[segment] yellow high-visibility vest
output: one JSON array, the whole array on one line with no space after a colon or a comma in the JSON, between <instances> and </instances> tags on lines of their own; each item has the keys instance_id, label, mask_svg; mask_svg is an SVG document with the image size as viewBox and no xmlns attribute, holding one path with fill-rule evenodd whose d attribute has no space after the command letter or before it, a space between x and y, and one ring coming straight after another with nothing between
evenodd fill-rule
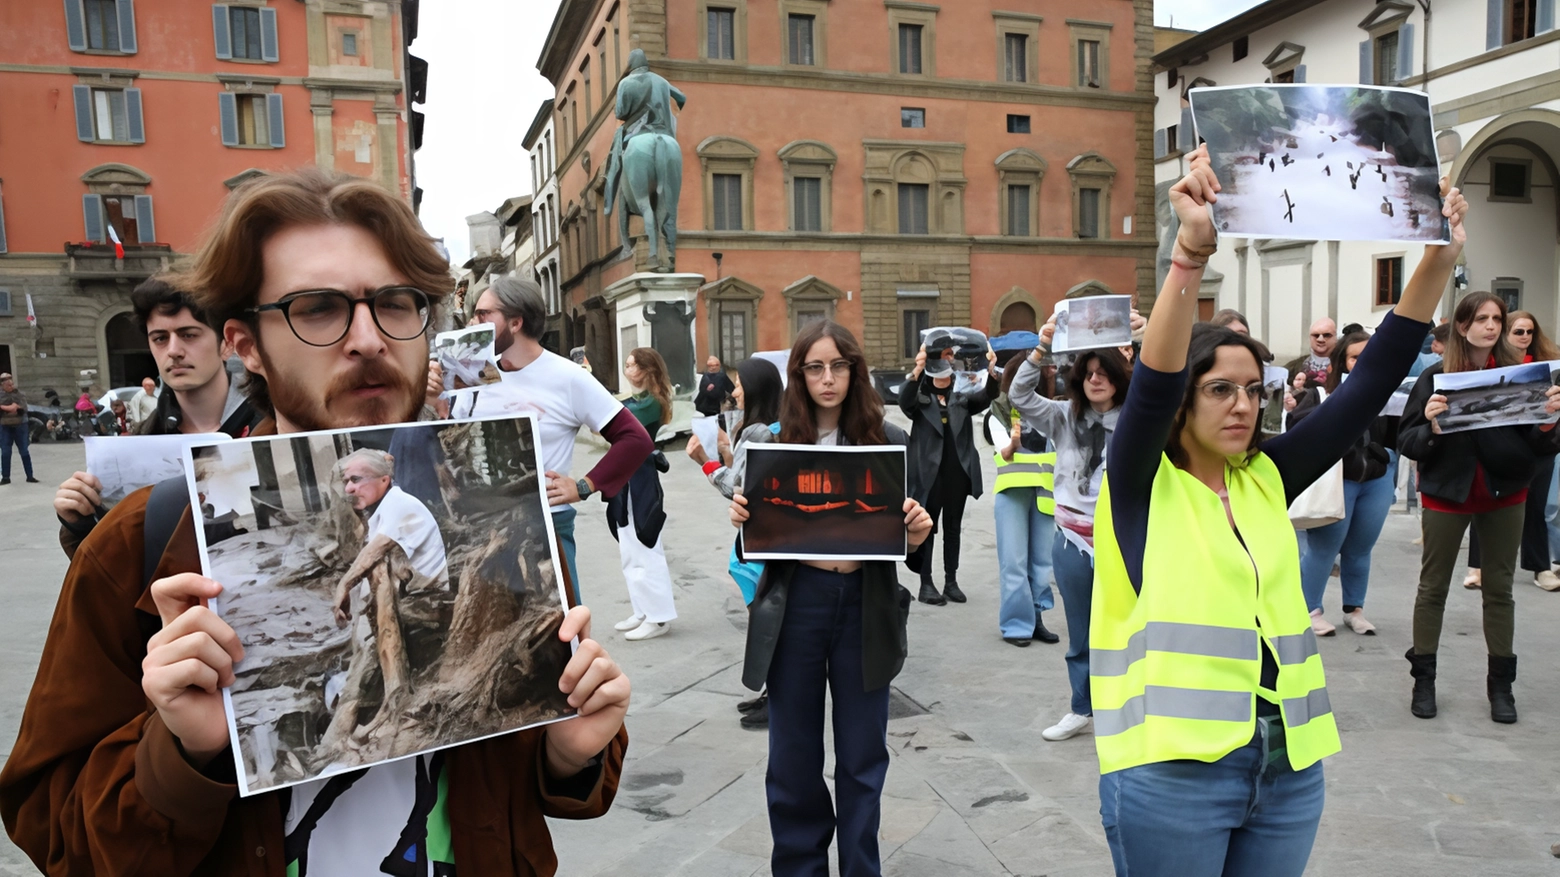
<instances>
[{"instance_id":1,"label":"yellow high-visibility vest","mask_svg":"<svg viewBox=\"0 0 1560 877\"><path fill-rule=\"evenodd\" d=\"M1011 462L1005 461L998 451L994 456L997 472L993 490L999 493L1010 488L1029 487L1040 488L1037 492L1037 507L1040 512L1051 516L1055 514L1054 484L1054 469L1057 455L1053 452L1037 454L1033 453L1015 452Z\"/></svg>"},{"instance_id":2,"label":"yellow high-visibility vest","mask_svg":"<svg viewBox=\"0 0 1560 877\"><path fill-rule=\"evenodd\" d=\"M1140 594L1133 591L1113 525L1107 476L1095 514L1095 570L1090 637L1090 675L1096 744L1102 773L1169 760L1217 761L1252 740L1258 696L1280 706L1289 761L1299 771L1342 748L1329 700L1321 660L1301 587L1296 536L1288 518L1282 478L1273 462L1260 452L1246 464L1226 465L1226 484L1239 538L1231 528L1221 499L1201 482L1163 457L1153 483ZM1265 640L1279 666L1276 692L1260 688L1261 645Z\"/></svg>"}]
</instances>

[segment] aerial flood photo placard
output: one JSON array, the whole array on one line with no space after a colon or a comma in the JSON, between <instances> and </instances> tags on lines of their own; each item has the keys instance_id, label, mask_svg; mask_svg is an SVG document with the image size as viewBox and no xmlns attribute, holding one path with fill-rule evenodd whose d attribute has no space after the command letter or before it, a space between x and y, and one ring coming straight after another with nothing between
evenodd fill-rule
<instances>
[{"instance_id":1,"label":"aerial flood photo placard","mask_svg":"<svg viewBox=\"0 0 1560 877\"><path fill-rule=\"evenodd\" d=\"M812 560L903 560L907 553L904 506L906 495L905 448L898 446L827 446L780 444L748 445L744 492L750 516L742 528L743 553L747 560L791 559Z\"/></svg>"},{"instance_id":2,"label":"aerial flood photo placard","mask_svg":"<svg viewBox=\"0 0 1560 877\"><path fill-rule=\"evenodd\" d=\"M1211 208L1220 233L1241 237L1445 243L1449 232L1440 211L1439 171L1428 95L1396 87L1275 85L1193 88L1188 94L1198 137L1206 141L1213 168L1223 186Z\"/></svg>"},{"instance_id":3,"label":"aerial flood photo placard","mask_svg":"<svg viewBox=\"0 0 1560 877\"><path fill-rule=\"evenodd\" d=\"M1555 422L1556 416L1546 412L1548 390L1554 383L1553 377L1560 363L1535 362L1507 367L1448 374L1436 374L1433 380L1435 392L1446 396L1448 409L1436 419L1441 433L1448 433L1501 426L1548 424Z\"/></svg>"},{"instance_id":4,"label":"aerial flood photo placard","mask_svg":"<svg viewBox=\"0 0 1560 877\"><path fill-rule=\"evenodd\" d=\"M192 446L185 475L202 524L197 528L203 571L225 589L211 607L234 628L245 651L233 685L224 692L241 794L249 795L573 716L557 683L574 647L557 636L567 605L547 502L539 486L540 460L535 419L525 416L458 423L431 423L307 433Z\"/></svg>"}]
</instances>

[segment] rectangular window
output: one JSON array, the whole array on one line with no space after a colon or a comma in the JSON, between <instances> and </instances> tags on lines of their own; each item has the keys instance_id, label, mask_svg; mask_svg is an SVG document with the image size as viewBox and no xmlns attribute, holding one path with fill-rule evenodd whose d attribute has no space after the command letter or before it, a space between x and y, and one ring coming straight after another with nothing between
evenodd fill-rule
<instances>
[{"instance_id":1,"label":"rectangular window","mask_svg":"<svg viewBox=\"0 0 1560 877\"><path fill-rule=\"evenodd\" d=\"M353 32L342 32L342 54L345 56L354 57L358 55L357 34Z\"/></svg>"},{"instance_id":2,"label":"rectangular window","mask_svg":"<svg viewBox=\"0 0 1560 877\"><path fill-rule=\"evenodd\" d=\"M1537 30L1538 7L1544 0L1507 0L1507 14L1506 19L1508 23L1507 44L1513 43L1535 37Z\"/></svg>"},{"instance_id":3,"label":"rectangular window","mask_svg":"<svg viewBox=\"0 0 1560 877\"><path fill-rule=\"evenodd\" d=\"M821 201L822 179L817 177L794 177L792 182L794 202L793 206L795 231L822 232L821 211Z\"/></svg>"},{"instance_id":4,"label":"rectangular window","mask_svg":"<svg viewBox=\"0 0 1560 877\"><path fill-rule=\"evenodd\" d=\"M122 244L128 245L141 243L134 196L120 196L104 195L102 201L106 220L119 237Z\"/></svg>"},{"instance_id":5,"label":"rectangular window","mask_svg":"<svg viewBox=\"0 0 1560 877\"><path fill-rule=\"evenodd\" d=\"M1381 307L1396 305L1401 301L1403 258L1399 257L1380 258L1376 259L1376 306Z\"/></svg>"},{"instance_id":6,"label":"rectangular window","mask_svg":"<svg viewBox=\"0 0 1560 877\"><path fill-rule=\"evenodd\" d=\"M237 95L238 121L238 140L241 145L262 146L270 146L271 142L268 124L267 99L266 95Z\"/></svg>"},{"instance_id":7,"label":"rectangular window","mask_svg":"<svg viewBox=\"0 0 1560 877\"><path fill-rule=\"evenodd\" d=\"M788 18L788 60L792 65L815 65L814 36L815 17L811 15L790 14Z\"/></svg>"},{"instance_id":8,"label":"rectangular window","mask_svg":"<svg viewBox=\"0 0 1560 877\"><path fill-rule=\"evenodd\" d=\"M924 309L907 309L902 312L902 357L907 360L915 359L921 344L921 333L931 327L931 311Z\"/></svg>"},{"instance_id":9,"label":"rectangular window","mask_svg":"<svg viewBox=\"0 0 1560 877\"><path fill-rule=\"evenodd\" d=\"M1078 67L1077 74L1077 82L1078 86L1101 88L1100 67L1100 42L1096 40L1078 40L1077 52Z\"/></svg>"},{"instance_id":10,"label":"rectangular window","mask_svg":"<svg viewBox=\"0 0 1560 877\"><path fill-rule=\"evenodd\" d=\"M900 24L898 29L899 51L899 72L903 74L921 74L923 70L923 25Z\"/></svg>"},{"instance_id":11,"label":"rectangular window","mask_svg":"<svg viewBox=\"0 0 1560 877\"><path fill-rule=\"evenodd\" d=\"M231 38L231 47L232 57L236 59L262 60L262 46L260 16L260 9L251 7L233 6L228 9Z\"/></svg>"},{"instance_id":12,"label":"rectangular window","mask_svg":"<svg viewBox=\"0 0 1560 877\"><path fill-rule=\"evenodd\" d=\"M128 117L124 90L116 89L97 89L92 89L94 123L96 139L102 141L129 142Z\"/></svg>"},{"instance_id":13,"label":"rectangular window","mask_svg":"<svg viewBox=\"0 0 1560 877\"><path fill-rule=\"evenodd\" d=\"M743 230L742 176L738 174L713 174L713 230Z\"/></svg>"},{"instance_id":14,"label":"rectangular window","mask_svg":"<svg viewBox=\"0 0 1560 877\"><path fill-rule=\"evenodd\" d=\"M1490 194L1491 200L1507 200L1528 201L1531 197L1529 186L1529 164L1491 160L1491 189Z\"/></svg>"},{"instance_id":15,"label":"rectangular window","mask_svg":"<svg viewBox=\"0 0 1560 877\"><path fill-rule=\"evenodd\" d=\"M901 124L902 128L925 128L925 110L922 108L901 108Z\"/></svg>"},{"instance_id":16,"label":"rectangular window","mask_svg":"<svg viewBox=\"0 0 1560 877\"><path fill-rule=\"evenodd\" d=\"M929 233L929 184L908 184L900 183L898 187L898 204L899 234L907 234L924 235Z\"/></svg>"},{"instance_id":17,"label":"rectangular window","mask_svg":"<svg viewBox=\"0 0 1560 877\"><path fill-rule=\"evenodd\" d=\"M1004 68L1006 81L1013 82L1027 82L1028 35L1010 33L1004 36L1005 53Z\"/></svg>"},{"instance_id":18,"label":"rectangular window","mask_svg":"<svg viewBox=\"0 0 1560 877\"><path fill-rule=\"evenodd\" d=\"M1249 53L1249 37L1243 36L1236 39L1233 43L1233 61L1237 62L1244 59Z\"/></svg>"},{"instance_id":19,"label":"rectangular window","mask_svg":"<svg viewBox=\"0 0 1560 877\"><path fill-rule=\"evenodd\" d=\"M735 9L711 7L707 11L707 58L719 60L735 60L734 44Z\"/></svg>"},{"instance_id":20,"label":"rectangular window","mask_svg":"<svg viewBox=\"0 0 1560 877\"><path fill-rule=\"evenodd\" d=\"M1005 233L1011 236L1022 236L1026 237L1030 235L1030 209L1032 189L1027 185L1010 185L1007 189L1007 196L1008 226Z\"/></svg>"},{"instance_id":21,"label":"rectangular window","mask_svg":"<svg viewBox=\"0 0 1560 877\"><path fill-rule=\"evenodd\" d=\"M798 310L796 313L796 321L795 330L798 332L809 323L826 319L827 315L824 310L809 309L807 310Z\"/></svg>"},{"instance_id":22,"label":"rectangular window","mask_svg":"<svg viewBox=\"0 0 1560 877\"><path fill-rule=\"evenodd\" d=\"M1079 220L1078 237L1086 239L1094 239L1100 237L1100 190L1095 188L1081 188L1079 192Z\"/></svg>"},{"instance_id":23,"label":"rectangular window","mask_svg":"<svg viewBox=\"0 0 1560 877\"><path fill-rule=\"evenodd\" d=\"M1170 68L1167 72L1167 88L1173 88L1179 83L1179 72L1178 68Z\"/></svg>"},{"instance_id":24,"label":"rectangular window","mask_svg":"<svg viewBox=\"0 0 1560 877\"><path fill-rule=\"evenodd\" d=\"M747 313L741 310L723 308L719 311L720 355L724 362L739 362L749 356L747 348Z\"/></svg>"},{"instance_id":25,"label":"rectangular window","mask_svg":"<svg viewBox=\"0 0 1560 877\"><path fill-rule=\"evenodd\" d=\"M1179 125L1172 125L1167 127L1166 132L1167 149L1179 149L1179 142L1180 130Z\"/></svg>"},{"instance_id":26,"label":"rectangular window","mask_svg":"<svg viewBox=\"0 0 1560 877\"><path fill-rule=\"evenodd\" d=\"M1007 132L1015 134L1027 134L1031 133L1031 117L1028 115L1023 115L1007 114Z\"/></svg>"},{"instance_id":27,"label":"rectangular window","mask_svg":"<svg viewBox=\"0 0 1560 877\"><path fill-rule=\"evenodd\" d=\"M1397 66L1399 50L1399 33L1394 31L1376 38L1374 48L1375 76L1374 83L1381 85L1390 85L1398 81L1398 73Z\"/></svg>"},{"instance_id":28,"label":"rectangular window","mask_svg":"<svg viewBox=\"0 0 1560 877\"><path fill-rule=\"evenodd\" d=\"M87 47L94 50L121 51L118 10L116 0L83 0L86 27Z\"/></svg>"}]
</instances>

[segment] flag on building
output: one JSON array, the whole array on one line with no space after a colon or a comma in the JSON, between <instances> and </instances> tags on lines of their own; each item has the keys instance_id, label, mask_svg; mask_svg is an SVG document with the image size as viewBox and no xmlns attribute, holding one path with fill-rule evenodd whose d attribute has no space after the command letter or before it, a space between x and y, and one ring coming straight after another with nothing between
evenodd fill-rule
<instances>
[{"instance_id":1,"label":"flag on building","mask_svg":"<svg viewBox=\"0 0 1560 877\"><path fill-rule=\"evenodd\" d=\"M115 254L117 259L124 259L124 248L118 234L111 223L106 225L107 233L114 246Z\"/></svg>"},{"instance_id":2,"label":"flag on building","mask_svg":"<svg viewBox=\"0 0 1560 877\"><path fill-rule=\"evenodd\" d=\"M33 299L30 293L25 294L26 299L27 313L26 321L31 328L37 329L37 320L34 308Z\"/></svg>"}]
</instances>

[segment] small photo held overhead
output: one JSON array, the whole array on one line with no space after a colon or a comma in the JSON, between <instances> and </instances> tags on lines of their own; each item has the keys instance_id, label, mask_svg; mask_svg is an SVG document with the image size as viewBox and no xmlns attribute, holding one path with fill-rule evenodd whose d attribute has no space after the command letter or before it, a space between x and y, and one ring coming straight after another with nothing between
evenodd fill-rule
<instances>
[{"instance_id":1,"label":"small photo held overhead","mask_svg":"<svg viewBox=\"0 0 1560 877\"><path fill-rule=\"evenodd\" d=\"M1111 347L1121 347L1132 343L1131 314L1131 295L1107 295L1063 300L1057 304L1051 349L1054 354Z\"/></svg>"},{"instance_id":2,"label":"small photo held overhead","mask_svg":"<svg viewBox=\"0 0 1560 877\"><path fill-rule=\"evenodd\" d=\"M1440 173L1428 94L1407 89L1370 86L1271 84L1191 89L1189 99L1198 138L1206 142L1213 169L1222 187L1212 208L1215 225L1221 235L1315 240L1444 243L1450 238L1439 192Z\"/></svg>"}]
</instances>

